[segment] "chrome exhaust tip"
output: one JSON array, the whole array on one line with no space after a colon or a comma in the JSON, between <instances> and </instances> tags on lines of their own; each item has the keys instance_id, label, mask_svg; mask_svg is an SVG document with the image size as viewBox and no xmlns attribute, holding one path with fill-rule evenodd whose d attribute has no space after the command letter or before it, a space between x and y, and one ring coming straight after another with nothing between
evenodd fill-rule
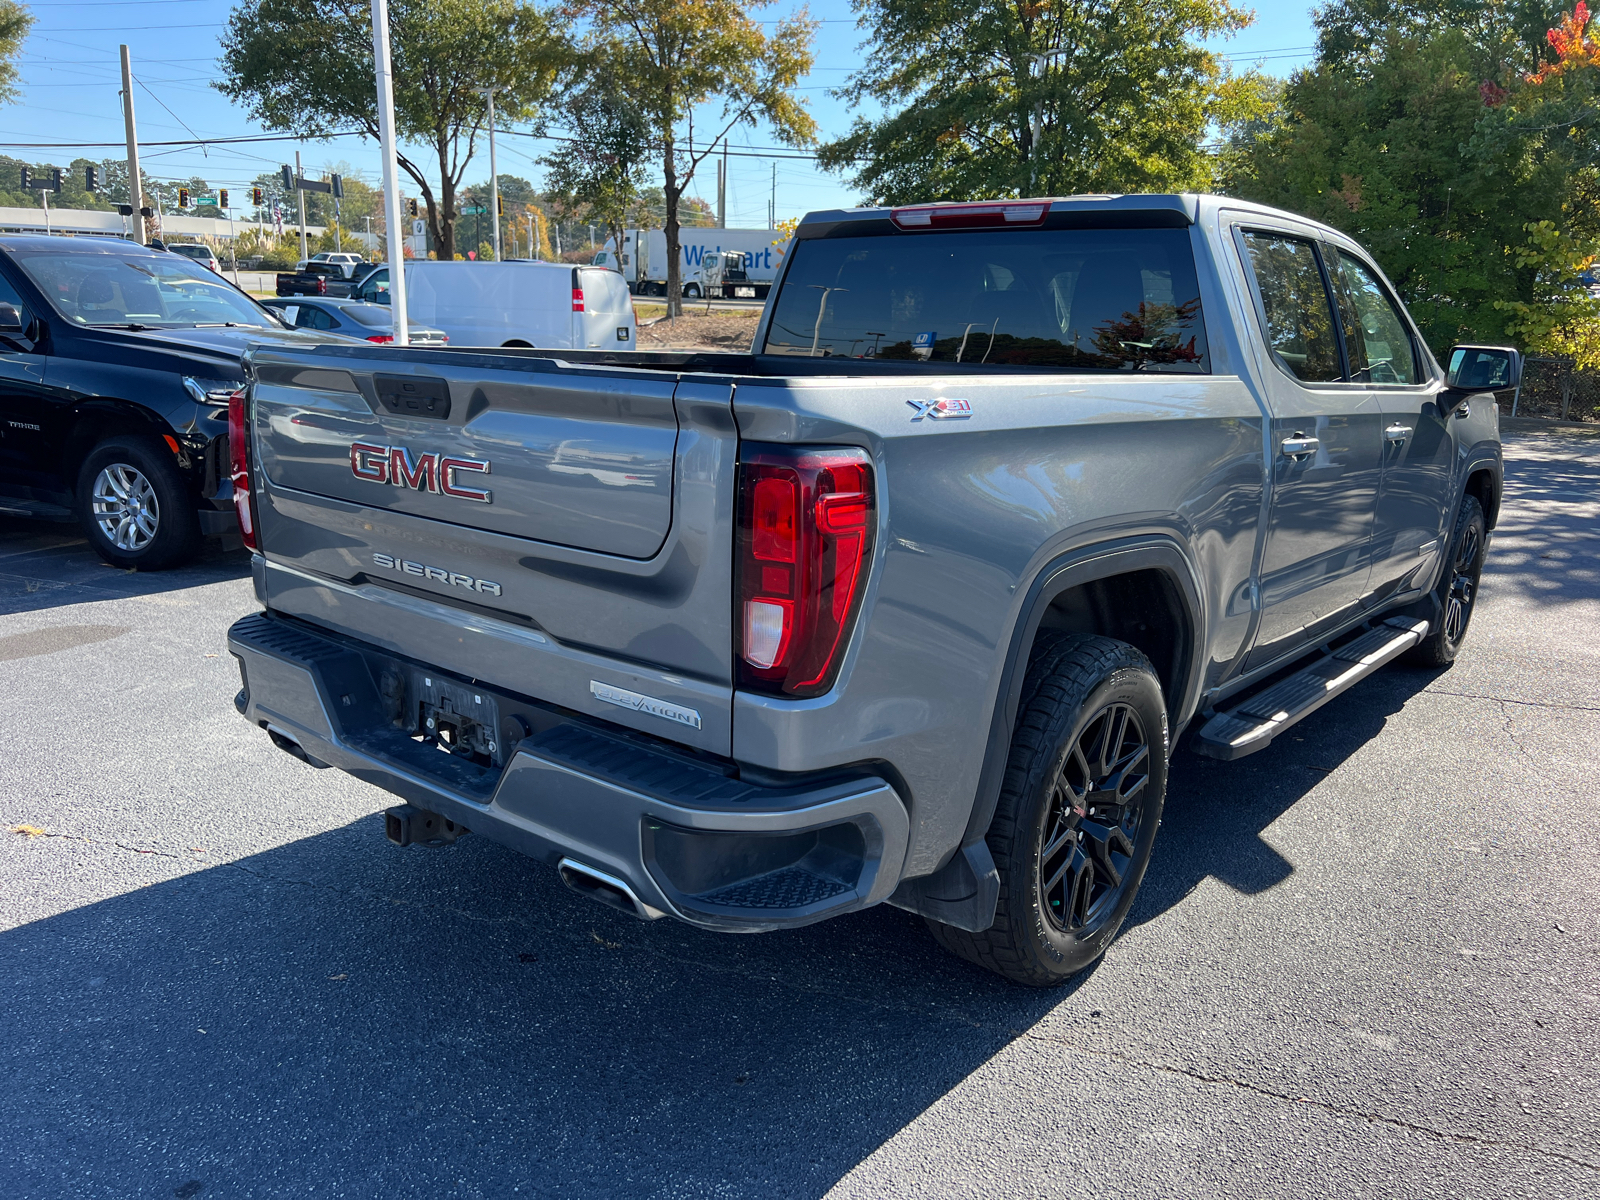
<instances>
[{"instance_id":1,"label":"chrome exhaust tip","mask_svg":"<svg viewBox=\"0 0 1600 1200\"><path fill-rule=\"evenodd\" d=\"M587 866L568 857L562 857L557 868L562 882L570 889L591 899L644 920L653 920L666 916L664 912L644 903L626 882L616 877Z\"/></svg>"}]
</instances>

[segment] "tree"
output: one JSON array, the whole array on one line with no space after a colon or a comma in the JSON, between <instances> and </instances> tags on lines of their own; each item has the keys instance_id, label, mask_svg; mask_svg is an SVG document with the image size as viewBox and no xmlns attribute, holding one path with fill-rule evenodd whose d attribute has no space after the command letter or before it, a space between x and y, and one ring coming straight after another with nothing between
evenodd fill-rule
<instances>
[{"instance_id":1,"label":"tree","mask_svg":"<svg viewBox=\"0 0 1600 1200\"><path fill-rule=\"evenodd\" d=\"M821 146L818 159L826 169L854 172L852 182L876 203L893 203L1096 192L1184 190L1206 186L1211 163L1204 146L1209 126L1230 126L1260 111L1266 82L1254 74L1236 77L1198 39L1229 35L1247 26L1253 17L1223 0L1019 0L854 0L870 32L863 66L837 94L857 105L867 100L884 109L883 117L858 117L847 135Z\"/></svg>"},{"instance_id":2,"label":"tree","mask_svg":"<svg viewBox=\"0 0 1600 1200\"><path fill-rule=\"evenodd\" d=\"M106 211L113 207L103 164L80 158L72 161L70 166L62 168L62 190L59 194L52 192L49 199L51 209L82 209ZM49 179L54 163L29 163L7 156L0 156L0 204L26 208L42 208L39 190L33 189L23 190L20 185L20 169L27 165L35 179ZM85 191L85 168L92 165L101 169L101 186L96 193Z\"/></svg>"},{"instance_id":3,"label":"tree","mask_svg":"<svg viewBox=\"0 0 1600 1200\"><path fill-rule=\"evenodd\" d=\"M1221 190L1306 214L1345 231L1372 250L1437 352L1459 341L1517 341L1532 345L1555 324L1550 305L1578 295L1571 285L1600 216L1593 198L1594 174L1567 135L1576 112L1534 114L1528 73L1538 68L1537 41L1528 35L1528 6L1473 3L1469 0L1346 0L1318 11L1319 53L1314 65L1289 79L1274 118L1237 132L1220 156Z\"/></svg>"},{"instance_id":4,"label":"tree","mask_svg":"<svg viewBox=\"0 0 1600 1200\"><path fill-rule=\"evenodd\" d=\"M391 27L397 138L425 144L436 158L437 192L423 164L397 149L398 165L415 181L426 203L430 233L443 258L454 257L458 190L488 116L481 88L496 87L496 121L507 125L534 117L570 56L557 18L526 0L392 0ZM378 132L370 5L366 0L244 0L232 15L222 42L223 80L216 86L267 127L316 138L353 127L376 139Z\"/></svg>"},{"instance_id":5,"label":"tree","mask_svg":"<svg viewBox=\"0 0 1600 1200\"><path fill-rule=\"evenodd\" d=\"M594 37L615 42L615 71L648 121L662 165L668 263L667 302L669 314L681 312L682 271L678 207L700 164L733 128L765 122L780 143L805 146L815 139L815 121L791 91L812 66L811 44L816 26L804 13L777 22L769 38L749 13L768 4L768 0L570 0L568 12L588 20ZM714 103L720 107L708 137L695 144L693 124L698 107Z\"/></svg>"},{"instance_id":6,"label":"tree","mask_svg":"<svg viewBox=\"0 0 1600 1200\"><path fill-rule=\"evenodd\" d=\"M22 46L32 27L34 19L30 11L17 0L0 0L0 104L16 101L19 72L18 61L22 51Z\"/></svg>"},{"instance_id":7,"label":"tree","mask_svg":"<svg viewBox=\"0 0 1600 1200\"><path fill-rule=\"evenodd\" d=\"M591 48L586 58L585 84L562 105L562 115L570 136L556 151L538 161L547 168L547 183L561 207L584 215L603 225L620 248L629 211L638 203L646 176L646 158L652 152L651 130L644 113L629 95L613 64L620 48L612 42Z\"/></svg>"},{"instance_id":8,"label":"tree","mask_svg":"<svg viewBox=\"0 0 1600 1200\"><path fill-rule=\"evenodd\" d=\"M1531 295L1504 300L1497 305L1507 316L1508 329L1537 351L1570 355L1585 369L1600 370L1600 302L1576 281L1600 260L1600 25L1592 23L1587 5L1580 0L1546 35L1547 52L1536 68L1498 97L1480 124L1472 149L1481 155L1496 155L1517 149L1542 168L1542 174L1560 183L1554 198L1562 203L1559 219L1545 219L1525 224L1526 241L1514 249L1518 266L1532 271Z\"/></svg>"}]
</instances>

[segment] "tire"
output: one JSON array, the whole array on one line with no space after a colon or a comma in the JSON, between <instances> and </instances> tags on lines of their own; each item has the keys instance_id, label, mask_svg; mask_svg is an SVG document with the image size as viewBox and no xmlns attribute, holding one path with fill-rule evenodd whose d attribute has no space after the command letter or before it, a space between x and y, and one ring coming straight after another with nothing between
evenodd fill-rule
<instances>
[{"instance_id":1,"label":"tire","mask_svg":"<svg viewBox=\"0 0 1600 1200\"><path fill-rule=\"evenodd\" d=\"M87 456L78 474L74 505L79 520L91 545L106 562L125 569L162 570L191 559L200 547L200 535L195 501L168 448L153 438L122 435L99 443Z\"/></svg>"},{"instance_id":2,"label":"tire","mask_svg":"<svg viewBox=\"0 0 1600 1200\"><path fill-rule=\"evenodd\" d=\"M1432 617L1428 636L1407 654L1408 661L1415 665L1429 667L1448 666L1454 662L1465 639L1478 595L1487 542L1486 520L1481 503L1474 495L1463 496L1450 542L1450 556L1431 596Z\"/></svg>"},{"instance_id":3,"label":"tire","mask_svg":"<svg viewBox=\"0 0 1600 1200\"><path fill-rule=\"evenodd\" d=\"M697 299L701 298L702 294L700 287L696 284L688 284L684 289L684 295L686 298Z\"/></svg>"},{"instance_id":4,"label":"tire","mask_svg":"<svg viewBox=\"0 0 1600 1200\"><path fill-rule=\"evenodd\" d=\"M1046 631L1040 634L1025 683L995 817L985 838L1001 877L996 919L989 929L977 934L928 920L933 936L951 952L1021 985L1055 987L1095 962L1121 929L1148 866L1164 803L1168 753L1167 716L1160 683L1148 659L1132 646L1109 638ZM1109 783L1118 801L1091 803L1090 785ZM1107 761L1106 741L1117 746Z\"/></svg>"}]
</instances>

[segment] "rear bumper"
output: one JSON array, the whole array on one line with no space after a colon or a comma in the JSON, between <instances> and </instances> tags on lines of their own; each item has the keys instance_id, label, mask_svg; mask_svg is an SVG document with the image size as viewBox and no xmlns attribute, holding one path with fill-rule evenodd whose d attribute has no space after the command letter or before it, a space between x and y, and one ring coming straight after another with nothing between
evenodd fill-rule
<instances>
[{"instance_id":1,"label":"rear bumper","mask_svg":"<svg viewBox=\"0 0 1600 1200\"><path fill-rule=\"evenodd\" d=\"M897 886L909 836L906 807L890 785L874 775L855 773L768 787L738 779L735 769L682 756L633 735L464 680L459 685L487 693L509 726L513 708L527 734L495 764L482 768L417 740L403 724L413 711L403 680L427 666L395 658L371 646L329 636L303 623L255 613L232 626L228 647L239 661L245 686L236 703L246 718L318 764L330 765L553 866L566 862L627 883L648 916L671 915L707 929L753 932L806 924L882 902Z\"/></svg>"}]
</instances>

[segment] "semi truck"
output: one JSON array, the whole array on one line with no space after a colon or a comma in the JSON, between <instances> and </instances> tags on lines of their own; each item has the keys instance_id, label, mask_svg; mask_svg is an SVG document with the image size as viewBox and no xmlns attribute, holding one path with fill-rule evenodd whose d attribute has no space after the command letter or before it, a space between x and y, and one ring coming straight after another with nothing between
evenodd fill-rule
<instances>
[{"instance_id":1,"label":"semi truck","mask_svg":"<svg viewBox=\"0 0 1600 1200\"><path fill-rule=\"evenodd\" d=\"M697 298L706 294L701 272L706 256L729 251L742 252L749 281L759 286L763 297L777 277L789 239L781 232L768 229L750 229L686 227L680 230L681 280L684 295ZM668 259L663 229L631 229L623 231L623 243L619 253L614 239L608 239L594 259L594 265L621 271L632 293L641 296L666 296Z\"/></svg>"}]
</instances>

